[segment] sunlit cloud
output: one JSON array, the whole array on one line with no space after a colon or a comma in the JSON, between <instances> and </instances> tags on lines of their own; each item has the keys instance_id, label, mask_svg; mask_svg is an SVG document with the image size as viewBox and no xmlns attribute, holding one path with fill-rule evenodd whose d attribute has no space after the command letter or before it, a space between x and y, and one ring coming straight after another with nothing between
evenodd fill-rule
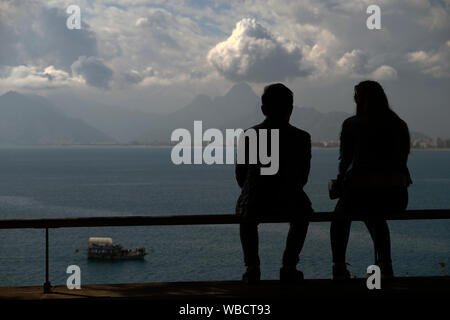
<instances>
[{"instance_id":1,"label":"sunlit cloud","mask_svg":"<svg viewBox=\"0 0 450 320\"><path fill-rule=\"evenodd\" d=\"M295 43L274 35L254 19L246 18L237 23L230 37L224 41L217 44L208 54L208 60L225 78L235 81L243 81L262 82L283 80L293 77L304 76L308 73L303 69L301 64L302 56L301 48Z\"/></svg>"}]
</instances>

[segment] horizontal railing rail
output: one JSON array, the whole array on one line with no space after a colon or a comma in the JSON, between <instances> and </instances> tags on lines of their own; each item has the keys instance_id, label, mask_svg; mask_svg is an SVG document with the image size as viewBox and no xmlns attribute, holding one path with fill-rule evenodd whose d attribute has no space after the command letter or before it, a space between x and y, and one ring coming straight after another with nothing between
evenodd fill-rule
<instances>
[{"instance_id":1,"label":"horizontal railing rail","mask_svg":"<svg viewBox=\"0 0 450 320\"><path fill-rule=\"evenodd\" d=\"M0 220L0 229L20 229L35 228L39 229L52 228L96 227L152 226L177 225L195 225L238 224L243 221L240 217L234 214L208 214L203 215L188 215L166 216L124 216L102 217L62 218L26 219L8 219ZM419 220L442 219L450 219L450 209L429 209L427 210L409 210L405 212L376 216L389 220ZM312 214L305 215L302 219L312 222L329 222L339 219L349 219L355 221L362 221L368 218L362 215L346 216L338 216L331 212L316 212ZM261 218L260 223L285 223L290 221L287 217L275 217Z\"/></svg>"},{"instance_id":2,"label":"horizontal railing rail","mask_svg":"<svg viewBox=\"0 0 450 320\"><path fill-rule=\"evenodd\" d=\"M244 221L241 217L233 214L206 214L204 215L188 215L166 216L130 216L96 217L60 218L26 219L6 219L0 220L0 229L45 229L45 282L43 286L44 293L51 293L51 285L49 279L49 229L62 228L93 227L115 227L138 226L162 226L185 225L209 225L232 224L238 224ZM450 219L450 209L431 209L427 210L410 210L400 213L393 213L382 215L378 215L375 217L389 220L419 220L442 219ZM330 212L315 212L315 213L303 216L302 219L311 222L330 222L334 220L344 219L356 221L362 221L368 218L361 215L347 216L343 217ZM290 220L286 217L277 217L261 218L258 222L265 223L286 223Z\"/></svg>"}]
</instances>

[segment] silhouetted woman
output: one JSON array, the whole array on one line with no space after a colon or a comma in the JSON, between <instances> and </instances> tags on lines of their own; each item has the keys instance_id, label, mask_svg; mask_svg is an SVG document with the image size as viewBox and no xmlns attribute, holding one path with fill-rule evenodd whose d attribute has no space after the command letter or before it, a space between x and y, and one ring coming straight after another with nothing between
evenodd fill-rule
<instances>
[{"instance_id":1,"label":"silhouetted woman","mask_svg":"<svg viewBox=\"0 0 450 320\"><path fill-rule=\"evenodd\" d=\"M412 183L407 166L407 160L410 150L410 138L407 124L394 112L390 108L386 94L380 84L374 81L364 81L355 86L354 98L356 105L356 115L345 120L343 124L340 139L340 155L339 172L336 183L341 194L335 209L335 214L344 215L363 215L365 223L371 235L377 255L375 263L380 267L382 275L386 277L393 276L391 257L390 235L388 225L383 216L390 212L399 212L406 209L408 201L407 187ZM332 222L330 231L333 261L333 279L345 279L351 277L346 267L345 259L351 224L351 220L337 220Z\"/></svg>"}]
</instances>

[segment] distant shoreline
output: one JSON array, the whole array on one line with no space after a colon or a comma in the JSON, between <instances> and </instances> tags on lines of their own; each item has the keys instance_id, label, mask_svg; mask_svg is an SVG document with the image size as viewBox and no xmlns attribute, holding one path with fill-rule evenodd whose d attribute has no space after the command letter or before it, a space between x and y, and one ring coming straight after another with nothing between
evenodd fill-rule
<instances>
[{"instance_id":1,"label":"distant shoreline","mask_svg":"<svg viewBox=\"0 0 450 320\"><path fill-rule=\"evenodd\" d=\"M166 148L169 147L173 147L176 145L164 144L122 144L118 143L116 144L52 144L30 145L0 145L0 148L29 147L37 148L38 147L162 147ZM424 150L425 151L450 151L450 148L411 148L411 150L418 151ZM313 144L312 149L317 149L334 150L339 149L339 146L332 146L328 147L314 146ZM205 147L206 145L201 146Z\"/></svg>"}]
</instances>

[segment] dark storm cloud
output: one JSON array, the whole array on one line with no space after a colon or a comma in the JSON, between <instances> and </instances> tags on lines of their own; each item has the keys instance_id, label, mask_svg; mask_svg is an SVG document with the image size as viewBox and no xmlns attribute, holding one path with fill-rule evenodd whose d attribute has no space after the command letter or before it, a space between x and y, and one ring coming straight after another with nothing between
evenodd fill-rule
<instances>
[{"instance_id":1,"label":"dark storm cloud","mask_svg":"<svg viewBox=\"0 0 450 320\"><path fill-rule=\"evenodd\" d=\"M87 84L96 87L105 89L109 88L110 82L112 78L113 72L110 68L105 65L102 61L95 57L80 56L77 61L74 62L71 67L73 74L83 77Z\"/></svg>"},{"instance_id":2,"label":"dark storm cloud","mask_svg":"<svg viewBox=\"0 0 450 320\"><path fill-rule=\"evenodd\" d=\"M2 15L2 20L0 23L0 41L2 48L0 55L0 66L37 65L44 67L51 65L58 69L69 71L72 64L80 56L95 56L98 54L97 49L97 41L94 32L91 31L89 25L83 22L81 30L69 30L66 26L66 20L68 16L62 9L56 8L48 8L44 6L39 6L33 3L29 3L16 2L18 3L11 3L17 7L8 7L10 11L19 12L14 19L8 19L7 12Z\"/></svg>"}]
</instances>

